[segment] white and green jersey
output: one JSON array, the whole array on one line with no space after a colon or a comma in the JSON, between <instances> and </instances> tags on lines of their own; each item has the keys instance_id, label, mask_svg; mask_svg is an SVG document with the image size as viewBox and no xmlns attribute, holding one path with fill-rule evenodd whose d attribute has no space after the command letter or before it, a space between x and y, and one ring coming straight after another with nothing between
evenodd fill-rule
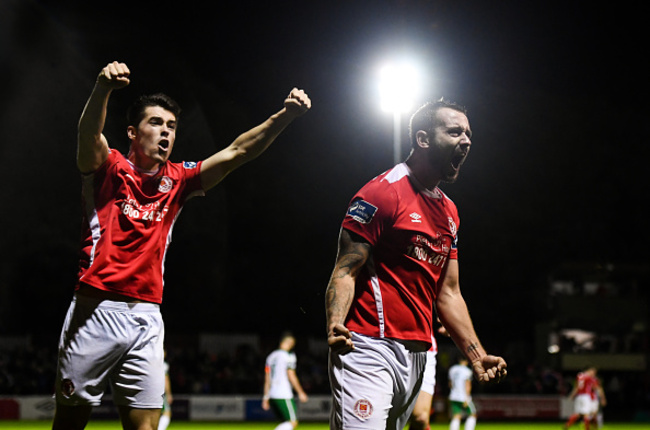
<instances>
[{"instance_id":1,"label":"white and green jersey","mask_svg":"<svg viewBox=\"0 0 650 430\"><path fill-rule=\"evenodd\" d=\"M294 353L279 349L273 352L267 357L265 366L266 370L270 375L271 385L268 396L272 399L289 399L293 398L293 391L287 373L287 369L295 370L297 363L296 355Z\"/></svg>"},{"instance_id":2,"label":"white and green jersey","mask_svg":"<svg viewBox=\"0 0 650 430\"><path fill-rule=\"evenodd\" d=\"M466 366L455 364L449 370L449 380L451 388L448 400L462 402L468 402L472 399L467 394L466 385L466 381L472 379L473 375L473 371Z\"/></svg>"}]
</instances>

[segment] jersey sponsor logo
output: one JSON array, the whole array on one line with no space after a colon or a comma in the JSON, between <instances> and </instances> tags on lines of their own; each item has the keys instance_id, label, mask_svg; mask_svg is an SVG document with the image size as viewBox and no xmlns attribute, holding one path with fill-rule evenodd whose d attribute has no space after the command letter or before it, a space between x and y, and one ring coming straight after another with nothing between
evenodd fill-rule
<instances>
[{"instance_id":1,"label":"jersey sponsor logo","mask_svg":"<svg viewBox=\"0 0 650 430\"><path fill-rule=\"evenodd\" d=\"M414 212L409 215L410 219L411 217L411 222L415 223L419 223L423 222L421 220L422 216L419 214L415 212Z\"/></svg>"},{"instance_id":2,"label":"jersey sponsor logo","mask_svg":"<svg viewBox=\"0 0 650 430\"><path fill-rule=\"evenodd\" d=\"M122 214L132 219L140 219L146 221L162 222L168 211L168 206L161 207L159 202L155 202L142 205L136 200L133 198L127 198L121 203L120 208Z\"/></svg>"},{"instance_id":3,"label":"jersey sponsor logo","mask_svg":"<svg viewBox=\"0 0 650 430\"><path fill-rule=\"evenodd\" d=\"M173 183L172 179L166 176L164 176L160 178L159 186L158 187L158 191L164 193L171 191L173 184Z\"/></svg>"},{"instance_id":4,"label":"jersey sponsor logo","mask_svg":"<svg viewBox=\"0 0 650 430\"><path fill-rule=\"evenodd\" d=\"M411 240L411 244L407 247L406 255L419 261L422 261L438 267L442 267L446 261L450 251L450 247L446 238L439 232L437 232L436 238L429 238L423 235L419 234L414 235Z\"/></svg>"},{"instance_id":5,"label":"jersey sponsor logo","mask_svg":"<svg viewBox=\"0 0 650 430\"><path fill-rule=\"evenodd\" d=\"M184 162L183 163L183 167L186 169L193 169L197 167L197 163L195 162L190 161L186 161Z\"/></svg>"},{"instance_id":6,"label":"jersey sponsor logo","mask_svg":"<svg viewBox=\"0 0 650 430\"><path fill-rule=\"evenodd\" d=\"M355 403L354 408L354 414L362 419L367 419L372 415L373 411L373 407L370 401L366 399L360 399Z\"/></svg>"},{"instance_id":7,"label":"jersey sponsor logo","mask_svg":"<svg viewBox=\"0 0 650 430\"><path fill-rule=\"evenodd\" d=\"M364 224L370 223L376 212L378 208L375 206L363 200L355 200L352 204L348 209L346 216L351 216L354 220Z\"/></svg>"}]
</instances>

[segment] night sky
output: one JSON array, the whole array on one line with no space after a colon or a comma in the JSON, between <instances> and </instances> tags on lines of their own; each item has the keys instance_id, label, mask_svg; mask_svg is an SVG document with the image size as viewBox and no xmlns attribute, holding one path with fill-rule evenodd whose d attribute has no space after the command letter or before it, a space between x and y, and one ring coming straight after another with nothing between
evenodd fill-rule
<instances>
[{"instance_id":1,"label":"night sky","mask_svg":"<svg viewBox=\"0 0 650 430\"><path fill-rule=\"evenodd\" d=\"M427 76L419 104L443 96L467 106L474 134L472 150L457 183L440 187L457 203L461 219L459 244L462 287L480 337L490 347L502 349L508 340L527 339L544 305L539 299L548 271L569 260L619 264L648 263L647 192L646 165L649 153L646 129L647 47L641 2L441 1L409 0L394 1L170 2L50 2L31 0L3 0L0 4L0 98L2 227L0 274L0 334L58 335L75 283L80 222L80 179L75 162L77 120L100 69L111 60L123 61L131 68L131 86L113 93L105 132L113 148L127 152L125 109L138 94L164 91L184 107L172 161L201 160L229 144L236 136L276 112L293 85L307 90L314 109L294 122L264 155L231 174L205 197L188 201L178 222L167 258L164 312L168 332L275 332L287 328L303 334L325 336L324 291L334 262L339 226L350 198L368 180L392 166L392 117L380 110L376 88L377 69L387 59L404 56L415 59Z\"/></svg>"}]
</instances>

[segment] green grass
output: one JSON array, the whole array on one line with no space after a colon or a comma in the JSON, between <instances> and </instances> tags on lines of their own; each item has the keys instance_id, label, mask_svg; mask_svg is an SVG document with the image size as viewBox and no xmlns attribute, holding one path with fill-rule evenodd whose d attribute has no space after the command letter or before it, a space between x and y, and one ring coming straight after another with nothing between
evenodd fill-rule
<instances>
[{"instance_id":1,"label":"green grass","mask_svg":"<svg viewBox=\"0 0 650 430\"><path fill-rule=\"evenodd\" d=\"M172 421L168 430L272 430L276 425L271 422L244 422L232 423ZM561 430L562 421L552 422L501 423L478 421L477 430ZM49 430L52 425L46 421L6 421L0 420L0 430ZM648 423L605 423L601 430L635 430L648 429ZM117 421L91 421L85 429L90 430L118 430L122 428ZM297 429L304 430L328 430L327 424L302 422ZM430 430L448 430L448 423L433 423ZM574 425L573 430L583 430L582 425Z\"/></svg>"}]
</instances>

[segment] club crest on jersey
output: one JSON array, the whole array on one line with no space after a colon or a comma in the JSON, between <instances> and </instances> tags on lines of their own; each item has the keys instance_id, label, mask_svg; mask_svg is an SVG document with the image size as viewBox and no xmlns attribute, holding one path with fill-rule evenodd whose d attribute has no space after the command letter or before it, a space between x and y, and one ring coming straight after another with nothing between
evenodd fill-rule
<instances>
[{"instance_id":1,"label":"club crest on jersey","mask_svg":"<svg viewBox=\"0 0 650 430\"><path fill-rule=\"evenodd\" d=\"M346 216L351 216L355 220L363 224L368 224L372 219L378 208L371 204L363 200L355 200L348 209Z\"/></svg>"},{"instance_id":2,"label":"club crest on jersey","mask_svg":"<svg viewBox=\"0 0 650 430\"><path fill-rule=\"evenodd\" d=\"M457 226L452 217L448 217L449 224L452 236L456 236L457 232Z\"/></svg>"},{"instance_id":3,"label":"club crest on jersey","mask_svg":"<svg viewBox=\"0 0 650 430\"><path fill-rule=\"evenodd\" d=\"M363 419L367 419L372 415L373 411L373 407L370 401L366 399L360 399L355 403L354 408L354 412L359 418Z\"/></svg>"},{"instance_id":4,"label":"club crest on jersey","mask_svg":"<svg viewBox=\"0 0 650 430\"><path fill-rule=\"evenodd\" d=\"M158 191L164 193L171 191L173 184L173 180L166 176L162 176L160 180L158 188Z\"/></svg>"},{"instance_id":5,"label":"club crest on jersey","mask_svg":"<svg viewBox=\"0 0 650 430\"><path fill-rule=\"evenodd\" d=\"M197 163L195 162L190 161L186 161L184 162L183 163L183 167L186 169L193 169L197 167Z\"/></svg>"}]
</instances>

